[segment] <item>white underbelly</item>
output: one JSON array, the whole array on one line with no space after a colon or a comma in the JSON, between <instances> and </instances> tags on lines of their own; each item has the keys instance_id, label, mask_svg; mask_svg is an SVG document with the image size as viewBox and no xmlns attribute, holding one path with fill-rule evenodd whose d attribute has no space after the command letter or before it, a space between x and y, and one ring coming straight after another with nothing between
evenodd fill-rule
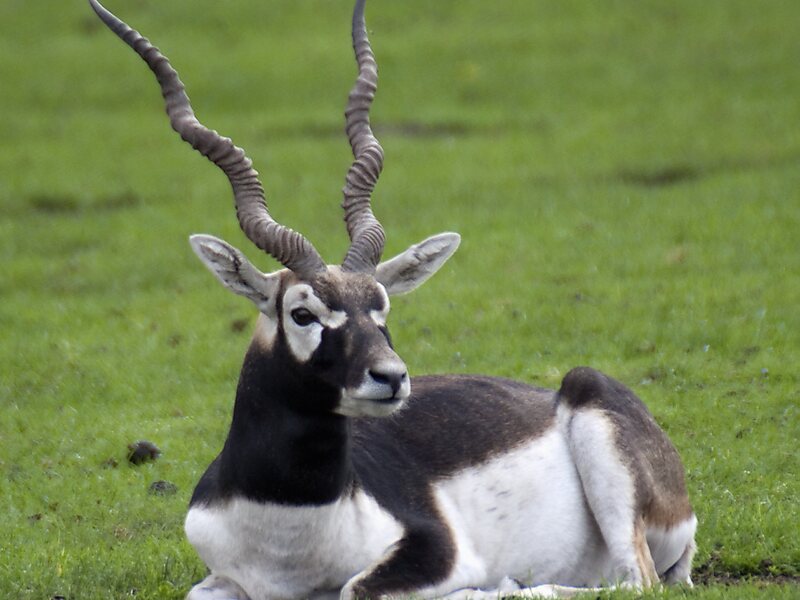
<instances>
[{"instance_id":1,"label":"white underbelly","mask_svg":"<svg viewBox=\"0 0 800 600\"><path fill-rule=\"evenodd\" d=\"M528 584L597 585L612 572L608 552L586 503L581 484L562 433L555 428L544 435L485 463L462 471L433 485L433 494L440 512L453 536L456 552L454 568L445 581L419 592L424 597L440 595L463 587L495 587L507 576ZM235 499L216 507L193 507L185 519L187 536L211 571L236 581L253 600L310 597L324 591L334 591L380 558L402 535L402 526L362 490L351 496L321 507L293 507Z\"/></svg>"},{"instance_id":2,"label":"white underbelly","mask_svg":"<svg viewBox=\"0 0 800 600\"><path fill-rule=\"evenodd\" d=\"M258 503L243 499L234 499L216 507L192 507L188 513L185 525L187 537L213 573L226 576L239 584L253 600L268 599L272 600L307 597L321 591L338 589L351 577L378 559L390 545L399 539L402 533L400 525L369 496L358 491L353 497L347 497L325 506L297 507Z\"/></svg>"},{"instance_id":3,"label":"white underbelly","mask_svg":"<svg viewBox=\"0 0 800 600\"><path fill-rule=\"evenodd\" d=\"M507 454L496 458L480 466L473 467L436 485L435 494L442 514L451 525L458 550L456 571L446 585L458 585L463 578L470 586L493 587L506 575L527 583L558 583L568 585L595 585L610 568L607 550L585 500L580 481L562 433L555 429Z\"/></svg>"}]
</instances>

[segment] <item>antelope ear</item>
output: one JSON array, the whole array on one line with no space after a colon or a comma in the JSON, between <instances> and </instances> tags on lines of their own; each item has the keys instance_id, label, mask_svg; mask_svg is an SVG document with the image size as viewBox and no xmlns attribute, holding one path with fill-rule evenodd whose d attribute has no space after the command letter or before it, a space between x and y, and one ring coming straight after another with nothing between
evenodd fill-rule
<instances>
[{"instance_id":1,"label":"antelope ear","mask_svg":"<svg viewBox=\"0 0 800 600\"><path fill-rule=\"evenodd\" d=\"M376 269L376 280L385 287L389 295L395 295L407 293L417 288L434 274L452 255L457 249L460 243L460 235L456 233L446 232L428 238L417 244L413 245L402 253L387 261L380 263Z\"/></svg>"},{"instance_id":2,"label":"antelope ear","mask_svg":"<svg viewBox=\"0 0 800 600\"><path fill-rule=\"evenodd\" d=\"M190 236L190 243L194 251L206 267L230 290L239 295L246 297L256 304L260 311L270 318L276 318L276 298L280 284L280 273L265 274L252 265L240 251L221 239L209 235L197 234Z\"/></svg>"}]
</instances>

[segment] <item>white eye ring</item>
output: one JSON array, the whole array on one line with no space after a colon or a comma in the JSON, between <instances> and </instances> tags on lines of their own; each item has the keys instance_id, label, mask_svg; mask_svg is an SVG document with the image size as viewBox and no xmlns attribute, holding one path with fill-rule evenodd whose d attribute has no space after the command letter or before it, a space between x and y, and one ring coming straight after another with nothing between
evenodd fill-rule
<instances>
[{"instance_id":1,"label":"white eye ring","mask_svg":"<svg viewBox=\"0 0 800 600\"><path fill-rule=\"evenodd\" d=\"M291 311L290 315L295 324L301 327L306 327L314 323L319 323L319 320L317 316L305 307L299 307Z\"/></svg>"}]
</instances>

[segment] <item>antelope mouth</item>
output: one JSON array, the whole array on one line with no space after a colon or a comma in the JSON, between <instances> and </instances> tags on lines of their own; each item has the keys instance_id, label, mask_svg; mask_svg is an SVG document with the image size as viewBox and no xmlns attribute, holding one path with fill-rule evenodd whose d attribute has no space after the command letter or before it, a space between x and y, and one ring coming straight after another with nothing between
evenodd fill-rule
<instances>
[{"instance_id":1,"label":"antelope mouth","mask_svg":"<svg viewBox=\"0 0 800 600\"><path fill-rule=\"evenodd\" d=\"M380 417L389 416L403 406L409 395L408 391L400 389L396 394L389 396L365 395L360 395L343 390L341 395L340 400L335 412L344 416L353 417Z\"/></svg>"},{"instance_id":2,"label":"antelope mouth","mask_svg":"<svg viewBox=\"0 0 800 600\"><path fill-rule=\"evenodd\" d=\"M402 403L405 399L404 397L392 396L391 397L381 398L373 398L368 401L376 402L380 404L391 404Z\"/></svg>"}]
</instances>

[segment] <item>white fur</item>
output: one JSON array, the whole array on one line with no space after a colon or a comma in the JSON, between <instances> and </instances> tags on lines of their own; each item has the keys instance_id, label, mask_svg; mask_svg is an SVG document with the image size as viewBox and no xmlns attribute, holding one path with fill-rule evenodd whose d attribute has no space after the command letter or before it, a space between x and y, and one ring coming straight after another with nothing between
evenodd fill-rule
<instances>
[{"instance_id":1,"label":"white fur","mask_svg":"<svg viewBox=\"0 0 800 600\"><path fill-rule=\"evenodd\" d=\"M550 598L571 598L578 594L590 592L601 592L602 588L580 588L549 584L522 588L512 580L506 577L497 589L489 590L482 590L469 588L455 591L444 596L442 600L498 600L502 598L533 598L537 599Z\"/></svg>"},{"instance_id":2,"label":"white fur","mask_svg":"<svg viewBox=\"0 0 800 600\"><path fill-rule=\"evenodd\" d=\"M374 400L359 398L349 395L343 391L338 405L334 411L341 415L351 417L387 417L402 407L404 402L401 398L396 398L391 401L378 402Z\"/></svg>"},{"instance_id":3,"label":"white fur","mask_svg":"<svg viewBox=\"0 0 800 600\"><path fill-rule=\"evenodd\" d=\"M374 323L380 326L385 326L387 321L388 309L384 310L371 310L369 314Z\"/></svg>"},{"instance_id":4,"label":"white fur","mask_svg":"<svg viewBox=\"0 0 800 600\"><path fill-rule=\"evenodd\" d=\"M562 431L555 427L538 438L481 466L470 468L436 485L435 494L442 515L450 525L458 548L455 569L446 581L422 592L423 596L439 596L467 586L495 590L507 576L527 584L558 582L571 585L597 585L611 566L603 542L584 501L578 475L572 463L567 442Z\"/></svg>"},{"instance_id":5,"label":"white fur","mask_svg":"<svg viewBox=\"0 0 800 600\"><path fill-rule=\"evenodd\" d=\"M388 294L384 286L379 284L378 288L381 292L383 296L383 305L382 309L370 311L370 318L379 326L385 326L387 321L388 316L390 309L390 302Z\"/></svg>"},{"instance_id":6,"label":"white fur","mask_svg":"<svg viewBox=\"0 0 800 600\"><path fill-rule=\"evenodd\" d=\"M562 427L568 427L571 452L582 481L583 489L589 505L598 524L614 564L614 572L607 577L609 583L624 581L638 586L644 582L638 564L634 544L634 484L630 473L618 453L614 438L613 424L601 411L584 409L572 412L563 405L558 408L558 417Z\"/></svg>"},{"instance_id":7,"label":"white fur","mask_svg":"<svg viewBox=\"0 0 800 600\"><path fill-rule=\"evenodd\" d=\"M393 295L404 294L414 290L436 273L457 249L460 243L460 237L458 233L446 232L428 238L417 244L411 246L405 251L389 260L381 263L377 266L375 279L385 287L388 294Z\"/></svg>"},{"instance_id":8,"label":"white fur","mask_svg":"<svg viewBox=\"0 0 800 600\"><path fill-rule=\"evenodd\" d=\"M447 520L458 548L455 569L445 582L416 592L419 597L437 597L467 586L495 590L507 576L529 584L557 581L573 585L597 585L610 574L611 562L582 496L579 478L571 462L566 439L561 431L553 429L543 436L485 464L468 469L435 485L434 495L442 516ZM324 507L287 507L273 504L261 505L238 498L218 508L192 507L186 521L186 535L215 575L227 577L239 584L253 600L307 597L337 589L380 559L401 536L402 527L369 496L359 491L352 499L348 496Z\"/></svg>"},{"instance_id":9,"label":"white fur","mask_svg":"<svg viewBox=\"0 0 800 600\"><path fill-rule=\"evenodd\" d=\"M470 467L434 484L433 497L455 540L455 566L446 581L415 591L414 596L422 598L446 597L455 600L512 594L527 597L567 597L611 582L634 587L641 585L630 565L637 565L632 546L632 489L629 477L619 469L615 446L610 445L613 430L609 421L593 411L561 412L554 426L536 438L481 465ZM386 558L402 535L402 526L362 490L321 507L291 507L236 499L218 507L193 507L186 519L186 534L214 575L234 580L254 600L329 596L347 584L342 593L345 598L351 586ZM659 572L677 562L694 535L695 517L668 530L649 528L646 535Z\"/></svg>"},{"instance_id":10,"label":"white fur","mask_svg":"<svg viewBox=\"0 0 800 600\"><path fill-rule=\"evenodd\" d=\"M257 305L260 311L266 315L274 317L276 294L279 286L280 272L265 274L254 267L240 251L221 239L205 234L190 235L190 245L196 254L207 268L214 274L223 285L235 293L248 298Z\"/></svg>"},{"instance_id":11,"label":"white fur","mask_svg":"<svg viewBox=\"0 0 800 600\"><path fill-rule=\"evenodd\" d=\"M277 336L278 328L277 319L267 317L263 314L259 314L253 338L254 342L258 343L265 351L271 349Z\"/></svg>"},{"instance_id":12,"label":"white fur","mask_svg":"<svg viewBox=\"0 0 800 600\"><path fill-rule=\"evenodd\" d=\"M339 403L335 410L335 412L341 415L351 417L385 417L390 415L400 408L403 404L402 398L397 398L389 402L378 402L374 400L360 398L349 395L343 389Z\"/></svg>"},{"instance_id":13,"label":"white fur","mask_svg":"<svg viewBox=\"0 0 800 600\"><path fill-rule=\"evenodd\" d=\"M662 573L680 561L694 538L698 520L694 516L668 529L657 527L648 527L646 533L647 543L658 573ZM681 582L691 584L690 572L691 564L691 555L694 549L692 544L688 558L683 560L682 569L678 569L668 583Z\"/></svg>"},{"instance_id":14,"label":"white fur","mask_svg":"<svg viewBox=\"0 0 800 600\"><path fill-rule=\"evenodd\" d=\"M363 570L385 552L400 537L402 529L395 519L378 506L374 499L361 491L352 496L346 496L329 505L310 507L293 507L274 504L261 504L243 499L234 499L218 507L192 507L187 516L185 527L187 536L214 575L226 577L236 582L254 600L272 600L306 598L339 590L347 580Z\"/></svg>"},{"instance_id":15,"label":"white fur","mask_svg":"<svg viewBox=\"0 0 800 600\"><path fill-rule=\"evenodd\" d=\"M377 417L388 416L402 406L410 394L410 379L404 362L398 358L394 359L385 359L376 363L364 372L362 383L354 389L342 389L339 404L336 410L339 414L352 417L370 416ZM396 394L388 383L376 381L370 374L370 368L382 373L390 373L405 374L400 386ZM389 403L387 399L393 400Z\"/></svg>"},{"instance_id":16,"label":"white fur","mask_svg":"<svg viewBox=\"0 0 800 600\"><path fill-rule=\"evenodd\" d=\"M228 578L213 574L211 574L202 581L194 586L187 595L186 600L250 600L244 590L237 584Z\"/></svg>"}]
</instances>

